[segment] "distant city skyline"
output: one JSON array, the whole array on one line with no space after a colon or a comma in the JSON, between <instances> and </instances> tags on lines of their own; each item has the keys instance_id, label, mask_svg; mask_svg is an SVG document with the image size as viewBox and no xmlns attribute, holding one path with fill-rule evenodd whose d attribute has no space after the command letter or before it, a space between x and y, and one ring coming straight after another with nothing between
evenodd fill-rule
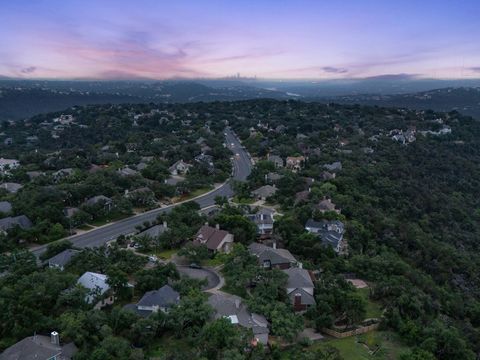
<instances>
[{"instance_id":1,"label":"distant city skyline","mask_svg":"<svg viewBox=\"0 0 480 360\"><path fill-rule=\"evenodd\" d=\"M35 79L133 79L216 78L241 76L271 79L347 79L394 75L399 79L429 78L458 79L480 78L480 27L478 23L480 0L451 1L433 0L416 1L346 0L341 2L268 0L260 1L193 1L189 0L173 2L146 0L128 1L124 0L80 1L43 0L39 1L18 0L2 3L0 14L0 77Z\"/></svg>"}]
</instances>

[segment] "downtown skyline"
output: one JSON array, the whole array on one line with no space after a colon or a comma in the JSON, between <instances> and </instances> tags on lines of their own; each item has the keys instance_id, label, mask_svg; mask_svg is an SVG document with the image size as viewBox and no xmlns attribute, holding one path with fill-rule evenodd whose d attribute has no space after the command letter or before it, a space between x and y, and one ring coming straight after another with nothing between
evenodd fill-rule
<instances>
[{"instance_id":1,"label":"downtown skyline","mask_svg":"<svg viewBox=\"0 0 480 360\"><path fill-rule=\"evenodd\" d=\"M2 3L0 15L0 76L30 79L150 79L227 77L239 73L243 76L276 79L345 79L395 75L399 78L471 79L480 77L480 30L477 19L480 9L479 1L403 1L399 3L380 1L343 1L337 4L330 4L324 1L180 1L175 4L148 0L132 1L20 1Z\"/></svg>"}]
</instances>

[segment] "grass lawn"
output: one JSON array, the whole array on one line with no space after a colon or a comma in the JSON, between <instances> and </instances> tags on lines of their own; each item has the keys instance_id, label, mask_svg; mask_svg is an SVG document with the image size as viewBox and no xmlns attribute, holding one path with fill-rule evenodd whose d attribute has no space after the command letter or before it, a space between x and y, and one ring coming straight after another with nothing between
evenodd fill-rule
<instances>
[{"instance_id":1,"label":"grass lawn","mask_svg":"<svg viewBox=\"0 0 480 360\"><path fill-rule=\"evenodd\" d=\"M121 214L119 215L115 215L109 216L105 218L101 218L94 221L90 222L91 225L96 226L100 226L126 218L131 216L133 214Z\"/></svg>"},{"instance_id":2,"label":"grass lawn","mask_svg":"<svg viewBox=\"0 0 480 360\"><path fill-rule=\"evenodd\" d=\"M250 198L239 198L236 196L231 200L235 203L240 204L251 204L255 202L257 200Z\"/></svg>"},{"instance_id":3,"label":"grass lawn","mask_svg":"<svg viewBox=\"0 0 480 360\"><path fill-rule=\"evenodd\" d=\"M82 230L88 231L89 230L93 229L93 227L89 225L85 224L78 226L77 229Z\"/></svg>"},{"instance_id":4,"label":"grass lawn","mask_svg":"<svg viewBox=\"0 0 480 360\"><path fill-rule=\"evenodd\" d=\"M381 305L377 302L373 301L369 298L369 288L365 288L361 289L357 289L357 292L365 299L366 303L366 318L380 318L382 315L382 309Z\"/></svg>"},{"instance_id":5,"label":"grass lawn","mask_svg":"<svg viewBox=\"0 0 480 360\"><path fill-rule=\"evenodd\" d=\"M178 250L179 249L171 249L169 250L164 250L156 252L155 251L155 255L159 258L163 260L167 260L171 258Z\"/></svg>"},{"instance_id":6,"label":"grass lawn","mask_svg":"<svg viewBox=\"0 0 480 360\"><path fill-rule=\"evenodd\" d=\"M193 191L187 195L176 199L177 200L173 202L176 202L185 201L196 197L204 194L214 189L212 188L214 187L209 187L205 188L201 188Z\"/></svg>"},{"instance_id":7,"label":"grass lawn","mask_svg":"<svg viewBox=\"0 0 480 360\"><path fill-rule=\"evenodd\" d=\"M209 259L202 261L202 266L211 267L215 267L221 265L225 263L227 257L226 254L218 253L211 259Z\"/></svg>"},{"instance_id":8,"label":"grass lawn","mask_svg":"<svg viewBox=\"0 0 480 360\"><path fill-rule=\"evenodd\" d=\"M313 345L315 347L320 347L326 344L330 345L338 349L342 357L346 360L397 360L401 354L406 352L410 349L402 343L397 334L389 331L372 331L372 332L358 336L354 336L342 339L329 339ZM370 354L369 349L359 341L369 344L369 348L373 350L377 344L381 347L374 355Z\"/></svg>"}]
</instances>

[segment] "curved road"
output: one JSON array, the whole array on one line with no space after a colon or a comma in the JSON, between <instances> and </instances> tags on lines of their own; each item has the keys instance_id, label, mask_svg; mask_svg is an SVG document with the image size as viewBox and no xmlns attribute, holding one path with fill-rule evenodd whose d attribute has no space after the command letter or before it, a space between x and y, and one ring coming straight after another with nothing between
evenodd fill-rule
<instances>
[{"instance_id":1,"label":"curved road","mask_svg":"<svg viewBox=\"0 0 480 360\"><path fill-rule=\"evenodd\" d=\"M167 212L179 204L172 204L174 205L156 209L124 219L114 223L103 226L87 232L66 238L72 242L75 247L83 248L90 247L97 247L105 244L121 235L127 235L136 232L135 226L143 224L145 221L153 222L160 213ZM252 165L251 158L231 129L228 126L225 130L225 135L227 147L231 149L233 153L233 171L232 178L236 180L245 180L250 173ZM215 205L215 196L233 197L233 192L229 180L220 187L212 191L191 200L196 202L203 208ZM45 251L47 245L43 245L32 250L33 253L38 256Z\"/></svg>"}]
</instances>

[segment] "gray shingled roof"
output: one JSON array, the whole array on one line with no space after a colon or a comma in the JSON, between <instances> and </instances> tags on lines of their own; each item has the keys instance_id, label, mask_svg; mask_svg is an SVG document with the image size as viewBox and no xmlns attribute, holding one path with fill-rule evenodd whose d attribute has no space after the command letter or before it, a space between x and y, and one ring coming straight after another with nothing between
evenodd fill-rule
<instances>
[{"instance_id":1,"label":"gray shingled roof","mask_svg":"<svg viewBox=\"0 0 480 360\"><path fill-rule=\"evenodd\" d=\"M316 303L314 296L313 296L301 288L297 288L289 294L288 295L288 296L293 304L294 303L296 294L300 294L301 296L301 303L304 305L312 305Z\"/></svg>"},{"instance_id":2,"label":"gray shingled roof","mask_svg":"<svg viewBox=\"0 0 480 360\"><path fill-rule=\"evenodd\" d=\"M46 360L51 358L56 355L62 355L61 359L66 360L70 360L77 351L76 346L72 343L66 344L64 347L52 344L49 336L35 335L37 336L27 337L8 348L0 355L0 360Z\"/></svg>"},{"instance_id":3,"label":"gray shingled roof","mask_svg":"<svg viewBox=\"0 0 480 360\"><path fill-rule=\"evenodd\" d=\"M48 263L53 265L57 265L58 266L63 267L69 263L73 257L79 253L79 250L67 249L47 260Z\"/></svg>"},{"instance_id":4,"label":"gray shingled roof","mask_svg":"<svg viewBox=\"0 0 480 360\"><path fill-rule=\"evenodd\" d=\"M273 265L289 263L296 263L297 261L293 255L286 249L274 249L259 243L251 243L248 248L250 253L258 257L260 263L262 263L266 260L270 261L270 264Z\"/></svg>"},{"instance_id":5,"label":"gray shingled roof","mask_svg":"<svg viewBox=\"0 0 480 360\"><path fill-rule=\"evenodd\" d=\"M165 232L168 229L162 224L158 225L156 225L145 230L139 233L137 236L140 237L146 236L147 237L156 238Z\"/></svg>"},{"instance_id":6,"label":"gray shingled roof","mask_svg":"<svg viewBox=\"0 0 480 360\"><path fill-rule=\"evenodd\" d=\"M12 206L10 202L6 201L0 201L0 212L5 214L8 213L12 210Z\"/></svg>"},{"instance_id":7,"label":"gray shingled roof","mask_svg":"<svg viewBox=\"0 0 480 360\"><path fill-rule=\"evenodd\" d=\"M168 285L166 285L157 290L150 291L144 294L144 295L137 304L137 306L151 306L168 307L179 303L180 299L180 294Z\"/></svg>"},{"instance_id":8,"label":"gray shingled roof","mask_svg":"<svg viewBox=\"0 0 480 360\"><path fill-rule=\"evenodd\" d=\"M25 230L30 229L33 225L29 218L24 215L19 215L21 216L12 217L8 217L1 219L0 220L0 229L5 231L17 225L21 228Z\"/></svg>"},{"instance_id":9,"label":"gray shingled roof","mask_svg":"<svg viewBox=\"0 0 480 360\"><path fill-rule=\"evenodd\" d=\"M291 268L283 270L288 276L286 288L313 288L314 286L313 282L307 270L299 268Z\"/></svg>"}]
</instances>

